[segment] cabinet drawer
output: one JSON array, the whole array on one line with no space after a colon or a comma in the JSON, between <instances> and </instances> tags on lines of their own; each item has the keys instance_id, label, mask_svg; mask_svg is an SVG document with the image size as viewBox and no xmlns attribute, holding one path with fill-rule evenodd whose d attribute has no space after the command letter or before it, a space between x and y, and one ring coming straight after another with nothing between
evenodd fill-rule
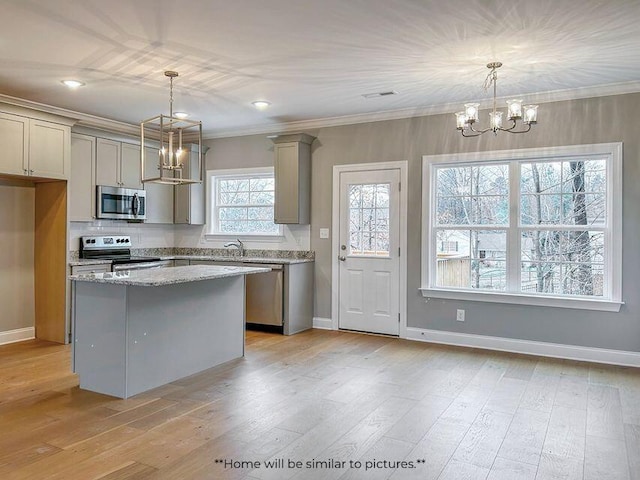
<instances>
[{"instance_id":1,"label":"cabinet drawer","mask_svg":"<svg viewBox=\"0 0 640 480\"><path fill-rule=\"evenodd\" d=\"M80 274L101 273L111 272L111 264L98 264L96 265L91 265L71 266L71 273L74 275Z\"/></svg>"}]
</instances>

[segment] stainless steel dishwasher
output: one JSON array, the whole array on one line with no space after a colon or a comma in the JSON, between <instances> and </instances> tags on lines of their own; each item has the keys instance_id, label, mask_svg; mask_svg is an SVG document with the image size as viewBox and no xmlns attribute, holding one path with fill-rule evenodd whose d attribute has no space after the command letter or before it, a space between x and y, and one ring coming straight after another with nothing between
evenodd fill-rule
<instances>
[{"instance_id":1,"label":"stainless steel dishwasher","mask_svg":"<svg viewBox=\"0 0 640 480\"><path fill-rule=\"evenodd\" d=\"M242 263L243 266L270 268L270 272L248 275L246 277L246 321L247 325L283 327L283 282L284 276L283 265L275 264L260 264Z\"/></svg>"}]
</instances>

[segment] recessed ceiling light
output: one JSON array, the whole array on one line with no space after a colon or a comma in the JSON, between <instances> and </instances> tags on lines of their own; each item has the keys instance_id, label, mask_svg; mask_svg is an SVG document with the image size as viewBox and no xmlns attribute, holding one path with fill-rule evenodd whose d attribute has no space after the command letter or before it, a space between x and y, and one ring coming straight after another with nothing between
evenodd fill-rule
<instances>
[{"instance_id":1,"label":"recessed ceiling light","mask_svg":"<svg viewBox=\"0 0 640 480\"><path fill-rule=\"evenodd\" d=\"M260 110L263 110L269 107L271 104L270 102L262 100L260 100L252 102L252 105L256 108Z\"/></svg>"},{"instance_id":2,"label":"recessed ceiling light","mask_svg":"<svg viewBox=\"0 0 640 480\"><path fill-rule=\"evenodd\" d=\"M74 89L85 85L84 83L76 80L68 79L70 80L63 80L61 83L70 88Z\"/></svg>"},{"instance_id":3,"label":"recessed ceiling light","mask_svg":"<svg viewBox=\"0 0 640 480\"><path fill-rule=\"evenodd\" d=\"M180 119L184 119L190 116L189 115L189 114L185 112L174 112L173 116Z\"/></svg>"}]
</instances>

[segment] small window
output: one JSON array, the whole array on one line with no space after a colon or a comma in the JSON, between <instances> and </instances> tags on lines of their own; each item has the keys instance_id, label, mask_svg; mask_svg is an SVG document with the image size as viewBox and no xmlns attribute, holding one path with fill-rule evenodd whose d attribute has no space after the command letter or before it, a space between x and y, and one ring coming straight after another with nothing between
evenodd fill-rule
<instances>
[{"instance_id":1,"label":"small window","mask_svg":"<svg viewBox=\"0 0 640 480\"><path fill-rule=\"evenodd\" d=\"M209 171L210 198L210 233L234 236L253 235L281 235L281 226L274 223L274 209L275 191L273 168L266 169L247 169L228 171Z\"/></svg>"}]
</instances>

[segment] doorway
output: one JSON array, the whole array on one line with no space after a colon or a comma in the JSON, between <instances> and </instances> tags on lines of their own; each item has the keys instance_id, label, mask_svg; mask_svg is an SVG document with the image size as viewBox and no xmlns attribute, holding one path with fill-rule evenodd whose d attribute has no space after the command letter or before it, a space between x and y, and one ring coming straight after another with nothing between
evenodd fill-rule
<instances>
[{"instance_id":1,"label":"doorway","mask_svg":"<svg viewBox=\"0 0 640 480\"><path fill-rule=\"evenodd\" d=\"M406 181L406 162L391 162L393 163L334 166L333 243L333 292L332 323L334 328L405 337L406 323L406 192L402 188Z\"/></svg>"}]
</instances>

